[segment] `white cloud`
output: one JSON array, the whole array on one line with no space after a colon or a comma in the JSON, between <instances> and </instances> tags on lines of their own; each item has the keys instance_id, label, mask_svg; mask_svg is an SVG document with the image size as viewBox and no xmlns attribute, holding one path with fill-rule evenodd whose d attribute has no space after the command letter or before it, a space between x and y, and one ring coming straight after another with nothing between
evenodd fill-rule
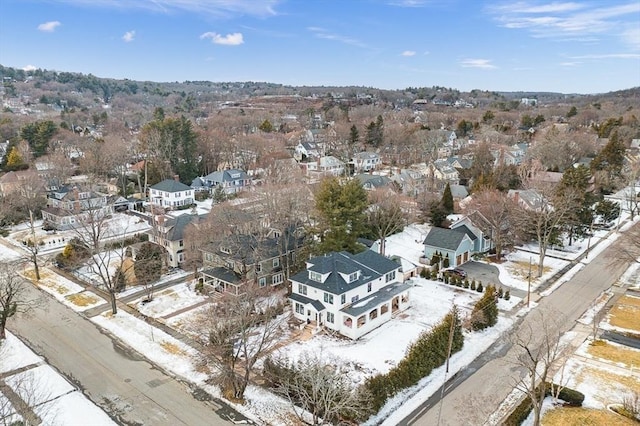
<instances>
[{"instance_id":1,"label":"white cloud","mask_svg":"<svg viewBox=\"0 0 640 426\"><path fill-rule=\"evenodd\" d=\"M637 15L640 11L640 2L629 0L625 4L597 7L597 3L577 2L553 2L540 4L529 1L523 1L512 3L506 3L490 7L486 10L503 26L512 29L526 29L536 38L556 38L573 40L577 38L593 40L593 36L585 37L587 35L607 35L620 36L624 39L633 38L633 32L637 27ZM630 35L620 31L628 27L633 29Z\"/></svg>"},{"instance_id":2,"label":"white cloud","mask_svg":"<svg viewBox=\"0 0 640 426\"><path fill-rule=\"evenodd\" d=\"M573 67L578 65L582 63L580 62L563 62L559 64L564 67Z\"/></svg>"},{"instance_id":3,"label":"white cloud","mask_svg":"<svg viewBox=\"0 0 640 426\"><path fill-rule=\"evenodd\" d=\"M224 36L220 34L213 32L206 32L201 35L199 39L211 39L212 43L216 44L233 46L243 44L244 42L242 33L234 33L228 34Z\"/></svg>"},{"instance_id":4,"label":"white cloud","mask_svg":"<svg viewBox=\"0 0 640 426\"><path fill-rule=\"evenodd\" d=\"M34 71L38 68L33 65L27 65L21 69L26 72L33 71Z\"/></svg>"},{"instance_id":5,"label":"white cloud","mask_svg":"<svg viewBox=\"0 0 640 426\"><path fill-rule=\"evenodd\" d=\"M128 31L122 36L122 40L128 43L128 42L132 42L135 38L135 34L136 34L135 30L131 30L133 31Z\"/></svg>"},{"instance_id":6,"label":"white cloud","mask_svg":"<svg viewBox=\"0 0 640 426\"><path fill-rule=\"evenodd\" d=\"M395 0L397 1L392 1L388 3L389 5L409 8L424 7L429 2L425 0Z\"/></svg>"},{"instance_id":7,"label":"white cloud","mask_svg":"<svg viewBox=\"0 0 640 426\"><path fill-rule=\"evenodd\" d=\"M54 32L58 26L59 27L62 23L58 21L49 21L38 25L37 29L40 31L45 32Z\"/></svg>"},{"instance_id":8,"label":"white cloud","mask_svg":"<svg viewBox=\"0 0 640 426\"><path fill-rule=\"evenodd\" d=\"M332 33L324 28L316 27L307 27L307 29L313 33L317 38L323 39L340 42L346 44L358 47L366 48L367 45L356 39L338 34Z\"/></svg>"},{"instance_id":9,"label":"white cloud","mask_svg":"<svg viewBox=\"0 0 640 426\"><path fill-rule=\"evenodd\" d=\"M460 62L461 66L465 68L470 68L489 69L493 69L497 68L495 65L491 64L491 60L485 59L465 59Z\"/></svg>"},{"instance_id":10,"label":"white cloud","mask_svg":"<svg viewBox=\"0 0 640 426\"><path fill-rule=\"evenodd\" d=\"M228 18L233 16L246 15L262 17L273 16L278 15L274 8L283 1L281 0L129 0L125 1L103 0L59 0L66 3L91 7L97 7L121 9L137 9L150 10L155 12L170 13L178 11L182 11Z\"/></svg>"},{"instance_id":11,"label":"white cloud","mask_svg":"<svg viewBox=\"0 0 640 426\"><path fill-rule=\"evenodd\" d=\"M571 59L640 59L640 53L615 53L613 54L593 54L577 56L572 57Z\"/></svg>"},{"instance_id":12,"label":"white cloud","mask_svg":"<svg viewBox=\"0 0 640 426\"><path fill-rule=\"evenodd\" d=\"M406 50L401 53L401 56L410 57L417 55L415 51Z\"/></svg>"},{"instance_id":13,"label":"white cloud","mask_svg":"<svg viewBox=\"0 0 640 426\"><path fill-rule=\"evenodd\" d=\"M633 48L635 50L640 50L640 28L630 28L622 33L623 41Z\"/></svg>"}]
</instances>

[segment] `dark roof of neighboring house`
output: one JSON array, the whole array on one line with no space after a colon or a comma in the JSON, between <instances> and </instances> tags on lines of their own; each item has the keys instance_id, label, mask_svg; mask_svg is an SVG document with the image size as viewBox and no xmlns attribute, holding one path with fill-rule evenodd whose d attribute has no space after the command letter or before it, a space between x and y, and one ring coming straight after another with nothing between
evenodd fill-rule
<instances>
[{"instance_id":1,"label":"dark roof of neighboring house","mask_svg":"<svg viewBox=\"0 0 640 426\"><path fill-rule=\"evenodd\" d=\"M222 240L212 242L206 245L201 249L203 252L214 253L221 257L242 261L248 264L260 262L277 257L283 254L285 242L287 251L294 250L302 246L303 238L294 232L289 231L278 237L273 237L259 238L254 235L249 234L231 235ZM224 248L231 253L225 253L220 249ZM290 239L288 241L282 241L285 237Z\"/></svg>"},{"instance_id":2,"label":"dark roof of neighboring house","mask_svg":"<svg viewBox=\"0 0 640 426\"><path fill-rule=\"evenodd\" d=\"M238 169L228 169L230 170L219 171L213 172L208 175L203 177L202 180L206 182L208 181L213 182L232 182L236 180L245 180L250 179L246 172Z\"/></svg>"},{"instance_id":3,"label":"dark roof of neighboring house","mask_svg":"<svg viewBox=\"0 0 640 426\"><path fill-rule=\"evenodd\" d=\"M184 214L178 216L174 218L168 219L163 226L169 229L165 236L166 240L171 241L178 241L184 239L184 231L187 225L193 221L202 219L206 216L202 215L203 216L188 214ZM152 229L147 232L152 234L153 230Z\"/></svg>"},{"instance_id":4,"label":"dark roof of neighboring house","mask_svg":"<svg viewBox=\"0 0 640 426\"><path fill-rule=\"evenodd\" d=\"M165 192L178 192L191 190L190 187L174 179L166 179L150 187L152 189L153 189Z\"/></svg>"},{"instance_id":5,"label":"dark roof of neighboring house","mask_svg":"<svg viewBox=\"0 0 640 426\"><path fill-rule=\"evenodd\" d=\"M231 270L226 268L220 267L216 267L208 269L201 271L205 275L210 276L222 281L233 284L239 284L241 281L240 276Z\"/></svg>"},{"instance_id":6,"label":"dark roof of neighboring house","mask_svg":"<svg viewBox=\"0 0 640 426\"><path fill-rule=\"evenodd\" d=\"M458 229L450 229L446 228L432 227L422 244L434 247L453 251L457 250L466 234L465 232Z\"/></svg>"},{"instance_id":7,"label":"dark roof of neighboring house","mask_svg":"<svg viewBox=\"0 0 640 426\"><path fill-rule=\"evenodd\" d=\"M363 186L368 184L376 188L384 187L384 186L388 185L392 180L385 176L366 174L359 174L354 176Z\"/></svg>"},{"instance_id":8,"label":"dark roof of neighboring house","mask_svg":"<svg viewBox=\"0 0 640 426\"><path fill-rule=\"evenodd\" d=\"M380 277L387 273L398 269L399 265L395 262L379 254L369 250L366 250L358 254L354 255L347 252L333 252L325 255L312 258L307 261L311 265L308 269L301 272L292 277L291 280L338 295L342 294L351 289L355 288ZM329 274L324 282L320 282L314 281L309 278L309 271L317 272L324 275ZM362 271L359 277L355 282L347 283L340 274L348 275L358 271Z\"/></svg>"}]
</instances>

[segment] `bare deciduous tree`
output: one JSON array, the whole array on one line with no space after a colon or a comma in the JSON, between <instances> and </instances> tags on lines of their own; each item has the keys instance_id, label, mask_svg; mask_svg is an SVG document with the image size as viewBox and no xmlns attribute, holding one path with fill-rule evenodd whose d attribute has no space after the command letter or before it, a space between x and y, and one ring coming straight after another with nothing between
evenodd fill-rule
<instances>
[{"instance_id":1,"label":"bare deciduous tree","mask_svg":"<svg viewBox=\"0 0 640 426\"><path fill-rule=\"evenodd\" d=\"M504 247L513 244L514 238L514 234L511 225L512 219L516 206L514 201L498 190L488 189L474 194L473 200L464 206L464 212L471 217L475 225L481 229L485 235L490 236L495 247L497 260L501 258Z\"/></svg>"},{"instance_id":2,"label":"bare deciduous tree","mask_svg":"<svg viewBox=\"0 0 640 426\"><path fill-rule=\"evenodd\" d=\"M578 206L579 194L569 188L560 192L556 184L542 181L537 170L529 169L528 173L523 173L523 185L525 186L530 203L527 205L520 203L514 216L514 225L522 237L535 239L538 245L539 259L537 267L537 276L541 277L544 270L544 262L547 250L559 237L561 226L569 220Z\"/></svg>"},{"instance_id":3,"label":"bare deciduous tree","mask_svg":"<svg viewBox=\"0 0 640 426\"><path fill-rule=\"evenodd\" d=\"M30 285L18 273L22 265L17 262L2 262L0 265L0 342L6 338L5 329L8 319L17 314L26 314L38 305L38 299L30 298L27 294L26 286Z\"/></svg>"},{"instance_id":4,"label":"bare deciduous tree","mask_svg":"<svg viewBox=\"0 0 640 426\"><path fill-rule=\"evenodd\" d=\"M402 230L407 223L407 215L403 210L400 204L400 197L388 190L377 190L369 194L369 198L371 205L367 211L367 222L372 232L380 241L379 253L384 256L386 247L386 239L390 236Z\"/></svg>"},{"instance_id":5,"label":"bare deciduous tree","mask_svg":"<svg viewBox=\"0 0 640 426\"><path fill-rule=\"evenodd\" d=\"M195 327L199 332L201 342L204 346L202 362L206 365L213 362L211 380L222 387L223 395L232 400L242 400L257 361L271 351L280 339L287 318L282 313L282 302L278 297L255 285L246 284L243 294L236 296L225 294L224 298L209 308L197 321Z\"/></svg>"},{"instance_id":6,"label":"bare deciduous tree","mask_svg":"<svg viewBox=\"0 0 640 426\"><path fill-rule=\"evenodd\" d=\"M88 206L81 214L77 215L75 226L73 230L74 236L87 250L90 256L88 261L91 271L98 276L103 289L108 293L113 314L117 313L116 293L122 288L121 274L117 271L122 271L125 257L124 237L127 229L120 229L110 222L109 218L100 207L98 198L87 200ZM114 250L104 250L104 243L109 240L120 241L120 247ZM115 263L115 273L112 273L111 263Z\"/></svg>"},{"instance_id":7,"label":"bare deciduous tree","mask_svg":"<svg viewBox=\"0 0 640 426\"><path fill-rule=\"evenodd\" d=\"M303 422L309 425L307 412L311 414L311 424L316 425L327 424L340 424L341 418L347 412L351 418L358 418L368 414L371 409L368 394L354 385L346 368L342 368L339 360L317 354L304 353L297 362L277 361L286 364L292 364L285 366L292 372L283 377L277 388L277 392L289 400L295 414Z\"/></svg>"},{"instance_id":8,"label":"bare deciduous tree","mask_svg":"<svg viewBox=\"0 0 640 426\"><path fill-rule=\"evenodd\" d=\"M563 348L560 341L562 336L560 331L561 314L541 311L535 311L528 318L518 334L513 336L512 343L517 349L517 355L509 360L515 368L519 369L522 373L521 377L515 382L515 388L520 390L532 403L534 416L533 425L540 426L542 404L545 397L545 387L547 382L564 362Z\"/></svg>"}]
</instances>

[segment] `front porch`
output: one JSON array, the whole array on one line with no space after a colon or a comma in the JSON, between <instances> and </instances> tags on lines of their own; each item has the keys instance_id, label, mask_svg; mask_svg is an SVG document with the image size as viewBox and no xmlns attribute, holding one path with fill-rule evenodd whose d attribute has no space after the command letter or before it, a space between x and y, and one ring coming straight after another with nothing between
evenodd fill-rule
<instances>
[{"instance_id":1,"label":"front porch","mask_svg":"<svg viewBox=\"0 0 640 426\"><path fill-rule=\"evenodd\" d=\"M408 284L398 283L384 287L374 294L357 302L352 305L342 309L339 313L341 319L339 332L344 335L354 340L359 338L388 321L396 314L408 308L410 304L409 291L411 286Z\"/></svg>"},{"instance_id":2,"label":"front porch","mask_svg":"<svg viewBox=\"0 0 640 426\"><path fill-rule=\"evenodd\" d=\"M205 286L211 288L212 291L238 296L245 293L243 287L245 283L238 274L225 268L219 267L215 267L201 271L201 277Z\"/></svg>"}]
</instances>

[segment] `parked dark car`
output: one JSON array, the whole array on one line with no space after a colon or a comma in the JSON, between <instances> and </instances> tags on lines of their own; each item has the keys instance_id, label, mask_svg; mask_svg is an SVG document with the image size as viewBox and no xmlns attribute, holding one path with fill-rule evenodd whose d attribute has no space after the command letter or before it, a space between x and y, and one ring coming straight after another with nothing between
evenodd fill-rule
<instances>
[{"instance_id":1,"label":"parked dark car","mask_svg":"<svg viewBox=\"0 0 640 426\"><path fill-rule=\"evenodd\" d=\"M444 271L443 270L443 274L451 276L455 276L462 279L466 278L467 274L465 271L459 268L451 268L453 269L448 269Z\"/></svg>"}]
</instances>

